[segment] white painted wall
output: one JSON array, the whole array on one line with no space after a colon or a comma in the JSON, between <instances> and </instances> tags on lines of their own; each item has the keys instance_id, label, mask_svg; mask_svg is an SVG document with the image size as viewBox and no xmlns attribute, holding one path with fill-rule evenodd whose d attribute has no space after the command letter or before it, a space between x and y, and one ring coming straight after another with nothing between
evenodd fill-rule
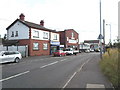
<instances>
[{"instance_id":1,"label":"white painted wall","mask_svg":"<svg viewBox=\"0 0 120 90\"><path fill-rule=\"evenodd\" d=\"M28 27L20 22L18 21L10 28L9 29L7 32L7 34L8 40L12 40L23 39L29 39L29 27ZM18 32L18 36L16 38L15 36L17 30ZM12 33L13 31L14 33L14 37L11 37Z\"/></svg>"},{"instance_id":2,"label":"white painted wall","mask_svg":"<svg viewBox=\"0 0 120 90\"><path fill-rule=\"evenodd\" d=\"M31 39L42 40L49 40L49 33L50 35L49 31L46 31L34 29L32 27L31 32ZM44 33L47 33L48 37L47 35L48 38L44 38ZM37 32L39 33L38 37L33 37L37 34L34 33Z\"/></svg>"},{"instance_id":3,"label":"white painted wall","mask_svg":"<svg viewBox=\"0 0 120 90\"><path fill-rule=\"evenodd\" d=\"M54 41L59 42L59 39L60 37L58 33L55 33L51 32L51 41ZM57 39L55 41L54 36L57 35Z\"/></svg>"}]
</instances>

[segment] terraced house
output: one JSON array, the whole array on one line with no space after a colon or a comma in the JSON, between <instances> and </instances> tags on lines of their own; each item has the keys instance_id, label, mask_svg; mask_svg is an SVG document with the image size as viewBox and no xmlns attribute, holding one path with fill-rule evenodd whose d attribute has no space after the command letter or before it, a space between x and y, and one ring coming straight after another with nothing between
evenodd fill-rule
<instances>
[{"instance_id":1,"label":"terraced house","mask_svg":"<svg viewBox=\"0 0 120 90\"><path fill-rule=\"evenodd\" d=\"M59 37L59 33L57 31L49 29L44 27L44 21L42 20L41 19L40 24L36 24L31 22L25 21L25 15L23 14L22 13L19 17L19 19L16 19L11 25L7 27L7 37L9 41L15 41L14 45L24 45L28 46L28 54L29 56L42 55L49 55L60 46Z\"/></svg>"}]
</instances>

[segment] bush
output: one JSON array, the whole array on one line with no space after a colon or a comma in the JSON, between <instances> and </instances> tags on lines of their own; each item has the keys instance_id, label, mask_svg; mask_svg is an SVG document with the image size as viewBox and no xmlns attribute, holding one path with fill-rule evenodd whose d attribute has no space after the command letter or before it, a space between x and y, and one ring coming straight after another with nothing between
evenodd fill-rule
<instances>
[{"instance_id":1,"label":"bush","mask_svg":"<svg viewBox=\"0 0 120 90\"><path fill-rule=\"evenodd\" d=\"M118 49L108 49L107 51L103 56L102 60L100 61L100 65L103 72L108 78L110 80L114 87L118 87L120 84L119 80L120 82L120 73L118 65L119 65L120 60L119 56L120 58L120 50Z\"/></svg>"}]
</instances>

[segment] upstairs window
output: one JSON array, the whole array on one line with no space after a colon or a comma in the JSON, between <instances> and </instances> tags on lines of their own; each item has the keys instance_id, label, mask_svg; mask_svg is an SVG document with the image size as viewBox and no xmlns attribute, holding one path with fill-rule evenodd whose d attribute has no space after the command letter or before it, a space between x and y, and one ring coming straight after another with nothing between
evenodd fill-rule
<instances>
[{"instance_id":1,"label":"upstairs window","mask_svg":"<svg viewBox=\"0 0 120 90\"><path fill-rule=\"evenodd\" d=\"M48 33L47 32L43 32L43 39L48 39Z\"/></svg>"},{"instance_id":2,"label":"upstairs window","mask_svg":"<svg viewBox=\"0 0 120 90\"><path fill-rule=\"evenodd\" d=\"M39 38L39 31L34 31L33 34L34 39L35 38Z\"/></svg>"},{"instance_id":3,"label":"upstairs window","mask_svg":"<svg viewBox=\"0 0 120 90\"><path fill-rule=\"evenodd\" d=\"M14 32L12 31L11 37L14 37Z\"/></svg>"},{"instance_id":4,"label":"upstairs window","mask_svg":"<svg viewBox=\"0 0 120 90\"><path fill-rule=\"evenodd\" d=\"M54 40L57 40L57 34L54 34Z\"/></svg>"},{"instance_id":5,"label":"upstairs window","mask_svg":"<svg viewBox=\"0 0 120 90\"><path fill-rule=\"evenodd\" d=\"M18 31L16 31L16 33L15 37L18 37Z\"/></svg>"}]
</instances>

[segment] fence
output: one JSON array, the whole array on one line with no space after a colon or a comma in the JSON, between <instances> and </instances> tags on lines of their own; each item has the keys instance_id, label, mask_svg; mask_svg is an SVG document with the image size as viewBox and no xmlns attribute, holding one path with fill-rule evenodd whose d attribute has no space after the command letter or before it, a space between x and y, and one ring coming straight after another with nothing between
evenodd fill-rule
<instances>
[{"instance_id":1,"label":"fence","mask_svg":"<svg viewBox=\"0 0 120 90\"><path fill-rule=\"evenodd\" d=\"M23 57L27 57L28 55L28 45L24 45L26 46L0 46L0 51L19 51L22 55Z\"/></svg>"}]
</instances>

